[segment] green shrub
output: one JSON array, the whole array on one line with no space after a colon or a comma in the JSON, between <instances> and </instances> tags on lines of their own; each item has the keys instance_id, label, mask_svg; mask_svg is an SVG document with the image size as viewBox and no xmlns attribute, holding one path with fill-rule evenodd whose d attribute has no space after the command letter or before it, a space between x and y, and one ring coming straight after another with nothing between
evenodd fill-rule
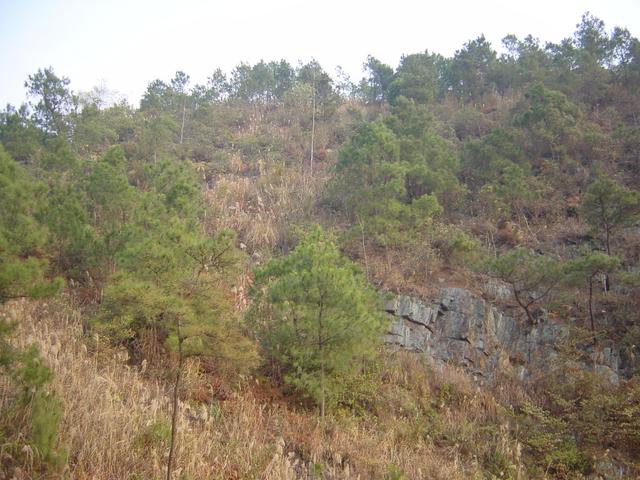
<instances>
[{"instance_id":1,"label":"green shrub","mask_svg":"<svg viewBox=\"0 0 640 480\"><path fill-rule=\"evenodd\" d=\"M544 460L547 465L548 471L555 473L559 476L563 476L571 472L576 472L587 473L590 465L589 461L585 454L579 450L574 439L568 439L563 441L545 455Z\"/></svg>"},{"instance_id":2,"label":"green shrub","mask_svg":"<svg viewBox=\"0 0 640 480\"><path fill-rule=\"evenodd\" d=\"M433 228L431 241L433 245L439 252L445 262L450 265L462 265L472 263L479 259L481 255L481 250L480 243L465 232L455 226L449 225L438 225Z\"/></svg>"},{"instance_id":3,"label":"green shrub","mask_svg":"<svg viewBox=\"0 0 640 480\"><path fill-rule=\"evenodd\" d=\"M501 479L508 480L515 479L514 474L515 467L504 454L496 450L492 450L484 456L483 463L484 468L489 475L487 478L492 479Z\"/></svg>"},{"instance_id":4,"label":"green shrub","mask_svg":"<svg viewBox=\"0 0 640 480\"><path fill-rule=\"evenodd\" d=\"M11 468L35 461L34 469L41 472L55 472L66 462L66 455L63 449L59 448L57 434L63 411L61 402L47 387L52 377L51 371L44 363L37 349L33 347L21 351L13 348L6 339L12 327L5 321L0 321L0 374L9 380L8 387L4 393L5 404L0 412L0 436L9 454L3 461L5 467Z\"/></svg>"},{"instance_id":5,"label":"green shrub","mask_svg":"<svg viewBox=\"0 0 640 480\"><path fill-rule=\"evenodd\" d=\"M390 465L388 468L387 472L384 477L384 480L404 480L407 478L403 470L402 470L394 465Z\"/></svg>"},{"instance_id":6,"label":"green shrub","mask_svg":"<svg viewBox=\"0 0 640 480\"><path fill-rule=\"evenodd\" d=\"M135 444L142 450L150 448L162 448L168 444L171 436L171 427L170 423L164 420L159 420L152 424L145 427L138 435L135 440Z\"/></svg>"}]
</instances>

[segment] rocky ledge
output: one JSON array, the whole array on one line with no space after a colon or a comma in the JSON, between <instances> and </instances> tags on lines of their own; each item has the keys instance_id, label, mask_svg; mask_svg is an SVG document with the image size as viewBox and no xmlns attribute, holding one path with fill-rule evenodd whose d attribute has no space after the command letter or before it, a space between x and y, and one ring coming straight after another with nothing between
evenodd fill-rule
<instances>
[{"instance_id":1,"label":"rocky ledge","mask_svg":"<svg viewBox=\"0 0 640 480\"><path fill-rule=\"evenodd\" d=\"M461 366L480 381L493 382L500 371L524 379L539 369L545 370L558 358L560 346L570 333L569 325L556 323L544 318L534 325L524 320L516 309L500 309L466 289L458 288L443 288L435 298L427 302L401 294L386 302L385 310L393 317L391 327L385 338L386 343L426 355L436 363L447 363ZM619 351L612 346L601 345L597 352L585 350L585 355L591 358L591 369L595 359L595 368L615 383L623 373Z\"/></svg>"}]
</instances>

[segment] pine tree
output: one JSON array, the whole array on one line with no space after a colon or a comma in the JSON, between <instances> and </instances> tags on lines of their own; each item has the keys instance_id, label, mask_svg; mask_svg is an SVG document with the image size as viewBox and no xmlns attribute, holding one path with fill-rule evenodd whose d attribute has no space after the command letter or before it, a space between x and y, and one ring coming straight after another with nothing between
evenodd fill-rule
<instances>
[{"instance_id":1,"label":"pine tree","mask_svg":"<svg viewBox=\"0 0 640 480\"><path fill-rule=\"evenodd\" d=\"M556 260L547 256L533 254L522 248L517 248L488 261L488 268L491 273L510 285L517 304L521 307L532 324L536 323L532 308L550 294L553 289L562 279L560 266Z\"/></svg>"},{"instance_id":2,"label":"pine tree","mask_svg":"<svg viewBox=\"0 0 640 480\"><path fill-rule=\"evenodd\" d=\"M620 228L631 225L640 218L640 194L624 187L608 176L600 176L586 189L582 202L582 211L585 219L595 232L603 236L602 240L607 255L612 255L611 246L612 237Z\"/></svg>"},{"instance_id":3,"label":"pine tree","mask_svg":"<svg viewBox=\"0 0 640 480\"><path fill-rule=\"evenodd\" d=\"M609 274L617 270L620 265L620 259L616 257L612 257L602 252L583 252L578 258L574 259L567 264L565 270L567 283L574 286L587 287L588 293L588 307L590 326L593 336L594 345L596 345L594 303L594 281L599 277L603 277L607 278Z\"/></svg>"},{"instance_id":4,"label":"pine tree","mask_svg":"<svg viewBox=\"0 0 640 480\"><path fill-rule=\"evenodd\" d=\"M227 294L234 276L234 269L241 259L234 246L235 236L224 230L212 237L205 237L189 228L187 223L172 215L160 205L155 206L156 223L147 225L150 229L132 227L134 237L118 256L119 270L106 289L98 320L113 341L128 346L134 360L147 359L153 361L170 352L175 360L171 373L173 380L170 451L167 466L167 479L172 473L177 432L178 404L184 361L189 357L205 357L213 360L220 369L248 370L255 362L255 349L252 342L243 334Z\"/></svg>"},{"instance_id":5,"label":"pine tree","mask_svg":"<svg viewBox=\"0 0 640 480\"><path fill-rule=\"evenodd\" d=\"M319 404L321 417L325 414L326 404L340 388L336 377L357 367L358 361L371 355L380 343L385 327L378 296L366 283L358 267L342 256L333 241L316 226L289 256L272 260L256 271L254 288L252 295L254 303L250 313L268 359L275 363L283 372L285 382L310 396Z\"/></svg>"},{"instance_id":6,"label":"pine tree","mask_svg":"<svg viewBox=\"0 0 640 480\"><path fill-rule=\"evenodd\" d=\"M36 298L55 293L62 286L59 279L51 280L46 277L47 263L42 257L47 232L37 221L34 215L39 208L41 188L28 178L20 166L14 162L0 145L0 237L0 305L12 299L27 297ZM3 439L3 444L7 445L19 438L21 443L27 443L33 447L43 468L56 464L61 458L56 449L58 424L61 418L61 406L55 396L47 391L45 385L51 380L51 372L44 364L35 347L22 350L14 347L9 340L15 325L3 315L0 319L0 376L9 380L8 389L12 393L3 398L3 408L0 412L0 429ZM26 459L24 450L3 458L3 467L23 461L33 462L33 457Z\"/></svg>"},{"instance_id":7,"label":"pine tree","mask_svg":"<svg viewBox=\"0 0 640 480\"><path fill-rule=\"evenodd\" d=\"M41 195L43 190L40 185L29 179L23 169L0 147L0 219L0 304L14 298L45 296L54 292L60 287L59 281L52 282L45 278L47 263L43 258L47 232L36 220L35 215L41 207Z\"/></svg>"}]
</instances>

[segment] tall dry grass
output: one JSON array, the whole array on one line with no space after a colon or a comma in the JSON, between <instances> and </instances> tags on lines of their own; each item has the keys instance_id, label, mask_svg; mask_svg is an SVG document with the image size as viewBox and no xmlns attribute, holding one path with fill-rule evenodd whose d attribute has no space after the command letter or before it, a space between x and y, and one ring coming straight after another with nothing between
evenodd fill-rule
<instances>
[{"instance_id":1,"label":"tall dry grass","mask_svg":"<svg viewBox=\"0 0 640 480\"><path fill-rule=\"evenodd\" d=\"M381 413L361 418L340 411L321 422L315 413L276 396L267 399L267 388L254 379L245 379L244 385L224 401L201 404L187 400L181 401L174 479L354 479L383 478L391 471L403 472L403 478L458 479L482 478L480 455L495 448L511 458L517 458L517 446L503 429L496 430L494 439L485 446L464 445L465 441L478 443L478 424L497 422L496 404L489 394L481 392L468 377L453 369L430 370L417 357L400 353L393 356L382 374L384 385L370 397ZM164 477L168 452L170 403L169 386L160 379L150 379L141 368L126 366L126 354L105 346L99 339L82 337L81 314L62 302L17 301L3 307L5 313L20 324L15 341L19 345L36 344L55 374L52 386L65 406L59 439L68 452L68 462L62 474L71 479L152 479ZM432 437L419 429L420 419L414 417L420 403L433 404L440 395L443 405L436 405L440 435ZM194 365L187 368L183 398L189 398L188 390L204 382ZM21 472L11 472L16 480L31 478L27 465ZM450 391L455 392L455 398L444 398Z\"/></svg>"},{"instance_id":2,"label":"tall dry grass","mask_svg":"<svg viewBox=\"0 0 640 480\"><path fill-rule=\"evenodd\" d=\"M60 432L60 442L68 450L69 458L65 473L73 479L142 479L163 477L168 453L168 423L170 408L168 386L157 380L146 380L141 372L124 364L126 354L102 347L90 353L83 338L79 313L59 304L21 301L5 307L9 316L20 323L16 342L20 345L36 344L54 372L53 388L64 404L65 413ZM263 425L272 421L273 414L248 397L236 396L220 410L181 403L179 422L180 428L174 478L258 478L270 463L276 451L275 440Z\"/></svg>"},{"instance_id":3,"label":"tall dry grass","mask_svg":"<svg viewBox=\"0 0 640 480\"><path fill-rule=\"evenodd\" d=\"M247 177L232 175L222 176L217 179L214 189L205 190L205 197L208 205L208 218L211 229L230 228L238 232L239 238L247 247L249 252L259 251L267 252L284 243L289 226L313 218L312 214L326 179L326 173L320 172L313 176L303 173L301 169L286 166L282 164L261 163L260 176Z\"/></svg>"}]
</instances>

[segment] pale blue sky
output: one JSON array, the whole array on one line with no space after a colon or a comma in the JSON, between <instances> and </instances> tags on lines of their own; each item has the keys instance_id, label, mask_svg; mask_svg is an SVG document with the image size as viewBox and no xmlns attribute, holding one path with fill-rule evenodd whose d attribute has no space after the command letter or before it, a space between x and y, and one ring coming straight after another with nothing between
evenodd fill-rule
<instances>
[{"instance_id":1,"label":"pale blue sky","mask_svg":"<svg viewBox=\"0 0 640 480\"><path fill-rule=\"evenodd\" d=\"M557 41L572 34L582 14L587 10L605 21L608 31L615 26L627 27L635 37L640 36L640 0L530 0L526 2L498 0L470 1L421 1L393 0L379 1L319 0L315 1L197 0L168 1L164 0L0 0L0 105L21 103L25 98L24 82L28 75L46 66L52 66L57 74L69 77L74 91L86 91L103 82L110 89L120 91L136 106L147 84L155 78L170 79L176 70L183 70L191 76L193 83L203 82L218 66L228 72L241 61L287 59L293 64L315 58L332 74L339 64L357 81L361 76L361 67L368 53L395 67L402 54L428 50L451 56L466 41L484 33L497 49L501 39L510 32L522 37L530 33L544 41Z\"/></svg>"}]
</instances>

